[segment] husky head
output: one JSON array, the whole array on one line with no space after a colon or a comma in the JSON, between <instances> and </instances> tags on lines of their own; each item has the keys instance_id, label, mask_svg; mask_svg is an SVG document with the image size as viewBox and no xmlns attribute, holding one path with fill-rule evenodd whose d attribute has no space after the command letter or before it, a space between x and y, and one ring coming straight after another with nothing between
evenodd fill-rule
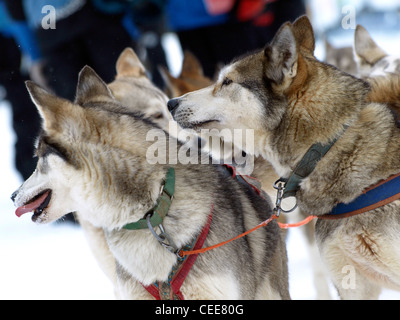
<instances>
[{"instance_id":1,"label":"husky head","mask_svg":"<svg viewBox=\"0 0 400 320\"><path fill-rule=\"evenodd\" d=\"M249 154L260 155L271 162L281 176L287 175L291 167L310 146L317 142L326 143L343 130L343 125L355 118L362 105L368 90L368 85L363 81L319 61L314 57L315 41L312 26L307 17L303 16L292 23L285 23L279 30L271 42L262 50L238 59L222 69L215 84L203 89L183 95L168 102L168 106L174 118L182 127L195 129L200 135L216 135L228 142L233 142L235 146ZM243 139L235 141L226 140L235 135L237 129L245 135L248 129L253 131L253 145ZM229 129L233 134L224 134ZM326 123L329 118L330 126Z\"/></svg>"},{"instance_id":2,"label":"husky head","mask_svg":"<svg viewBox=\"0 0 400 320\"><path fill-rule=\"evenodd\" d=\"M216 83L203 89L183 95L182 97L170 100L168 106L174 118L182 127L195 129L199 133L204 133L206 129L215 129L219 132L226 128L230 130L252 128L256 137L267 128L267 130L273 130L280 122L285 111L286 101L284 95L298 74L299 64L298 59L300 49L312 56L314 49L314 36L308 19L304 17L296 22L296 29L289 23L284 24L280 29L270 44L263 50L238 59L221 70ZM238 147L248 152L244 145Z\"/></svg>"},{"instance_id":3,"label":"husky head","mask_svg":"<svg viewBox=\"0 0 400 320\"><path fill-rule=\"evenodd\" d=\"M68 213L78 211L81 217L96 226L102 227L117 228L132 220L132 213L137 214L133 219L140 219L153 206L158 194L163 175L152 167L151 172L144 170L146 150L146 133L155 126L140 115L132 112L119 104L108 87L91 68L86 67L80 72L75 103L59 98L47 92L32 82L27 82L27 88L43 120L42 132L37 141L36 152L38 163L35 171L12 196L17 207L16 214L20 216L33 211L32 221L39 223L46 223L54 221ZM137 184L137 178L142 182L140 188ZM111 213L118 212L118 218Z\"/></svg>"},{"instance_id":4,"label":"husky head","mask_svg":"<svg viewBox=\"0 0 400 320\"><path fill-rule=\"evenodd\" d=\"M358 63L359 76L365 78L370 77L385 76L393 74L400 75L400 56L393 56L389 55L377 45L365 28L360 25L357 25L355 33L355 37L354 41L355 51Z\"/></svg>"},{"instance_id":5,"label":"husky head","mask_svg":"<svg viewBox=\"0 0 400 320\"><path fill-rule=\"evenodd\" d=\"M135 53L131 48L126 48L121 54L117 62L116 67L117 75L115 80L108 85L116 99L121 102L124 106L135 112L139 112L144 114L148 118L162 128L167 129L172 117L167 108L167 104L168 98L161 90L157 89L147 76L145 68Z\"/></svg>"},{"instance_id":6,"label":"husky head","mask_svg":"<svg viewBox=\"0 0 400 320\"><path fill-rule=\"evenodd\" d=\"M326 53L324 61L329 64L333 65L337 67L341 70L350 74L357 76L357 64L355 60L352 46L348 46L337 48L332 45L329 41L325 39L325 51Z\"/></svg>"}]
</instances>

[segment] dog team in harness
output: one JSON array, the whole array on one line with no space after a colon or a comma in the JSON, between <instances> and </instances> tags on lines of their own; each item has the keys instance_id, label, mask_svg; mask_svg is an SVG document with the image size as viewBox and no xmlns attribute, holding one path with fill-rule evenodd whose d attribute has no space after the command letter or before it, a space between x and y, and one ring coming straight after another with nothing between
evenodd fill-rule
<instances>
[{"instance_id":1,"label":"dog team in harness","mask_svg":"<svg viewBox=\"0 0 400 320\"><path fill-rule=\"evenodd\" d=\"M107 84L88 65L80 71L75 101L59 97L30 81L25 85L42 119L42 131L36 142L37 169L12 196L18 217L33 211L32 220L37 223L50 223L73 211L88 237L93 252L103 270L113 284L118 298L170 300L199 299L290 299L286 246L284 229L310 224L315 226L315 242L332 281L342 299L377 299L383 287L400 289L400 257L398 252L400 196L400 160L398 156L400 135L395 102L381 100L381 91L400 88L399 74L377 72L378 64L389 70L381 59L389 59L360 25L356 30L355 45L360 67L369 64L374 72L362 78L353 76L314 57L315 37L309 18L302 16L292 23L284 23L264 49L239 57L221 69L215 82L202 82L202 86L190 92L180 92L175 86L171 100L148 79L145 68L132 49L126 49L117 60L115 81ZM179 132L198 137L199 151L189 155L193 161L187 164L171 161L178 156L167 143L156 150L166 155L167 163L149 163L146 159L151 142L147 135L150 130L160 130L182 150L185 144L167 130L170 120L178 124ZM223 130L237 130L254 129L254 146L245 141L230 141L219 135ZM354 266L357 279L357 288L341 287L343 266ZM245 174L235 163L235 154L255 160L254 177ZM233 162L227 163L208 141L216 138L233 153ZM299 210L305 220L292 223L280 220ZM172 88L174 79L165 70L161 72ZM196 164L200 158L210 158L209 164ZM291 201L289 210L281 203Z\"/></svg>"}]
</instances>

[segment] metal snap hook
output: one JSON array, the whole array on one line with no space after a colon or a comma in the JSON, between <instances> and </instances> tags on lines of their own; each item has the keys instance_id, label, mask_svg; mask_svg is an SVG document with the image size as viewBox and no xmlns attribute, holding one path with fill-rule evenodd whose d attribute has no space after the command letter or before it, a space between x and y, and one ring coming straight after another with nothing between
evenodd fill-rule
<instances>
[{"instance_id":1,"label":"metal snap hook","mask_svg":"<svg viewBox=\"0 0 400 320\"><path fill-rule=\"evenodd\" d=\"M150 220L151 218L151 214L147 214L146 219L147 225L149 229L158 242L165 248L172 253L177 254L179 254L179 251L177 247L170 236L166 233L164 228L162 224L159 225L159 226L161 233L157 234L152 225ZM166 244L165 240L166 241L168 242Z\"/></svg>"},{"instance_id":2,"label":"metal snap hook","mask_svg":"<svg viewBox=\"0 0 400 320\"><path fill-rule=\"evenodd\" d=\"M279 217L280 214L283 213L289 213L294 211L297 207L297 201L294 207L289 210L286 210L282 209L283 192L285 187L285 183L288 181L286 179L280 178L275 182L273 186L277 191L277 196L276 200L275 207L273 210L275 215Z\"/></svg>"}]
</instances>

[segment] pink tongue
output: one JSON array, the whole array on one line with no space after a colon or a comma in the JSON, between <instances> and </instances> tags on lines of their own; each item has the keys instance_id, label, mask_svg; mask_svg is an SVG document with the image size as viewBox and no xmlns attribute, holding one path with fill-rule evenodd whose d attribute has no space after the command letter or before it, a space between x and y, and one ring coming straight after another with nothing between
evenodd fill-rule
<instances>
[{"instance_id":1,"label":"pink tongue","mask_svg":"<svg viewBox=\"0 0 400 320\"><path fill-rule=\"evenodd\" d=\"M32 212L36 209L44 202L47 197L49 193L49 191L48 191L44 193L44 194L34 201L27 204L16 209L15 214L19 217L28 212Z\"/></svg>"}]
</instances>

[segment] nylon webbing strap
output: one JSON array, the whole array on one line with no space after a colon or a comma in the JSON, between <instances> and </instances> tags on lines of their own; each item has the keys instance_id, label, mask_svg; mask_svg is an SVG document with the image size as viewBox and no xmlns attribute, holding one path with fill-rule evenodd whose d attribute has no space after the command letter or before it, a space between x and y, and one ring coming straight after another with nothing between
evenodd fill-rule
<instances>
[{"instance_id":1,"label":"nylon webbing strap","mask_svg":"<svg viewBox=\"0 0 400 320\"><path fill-rule=\"evenodd\" d=\"M173 196L175 191L175 172L174 168L169 168L166 176L166 180L161 194L157 200L156 206L148 213L145 215L151 214L150 222L153 227L155 227L161 224L168 213L170 207L172 203ZM132 230L147 229L148 227L147 222L145 217L133 223L126 224L123 228L128 230Z\"/></svg>"},{"instance_id":2,"label":"nylon webbing strap","mask_svg":"<svg viewBox=\"0 0 400 320\"><path fill-rule=\"evenodd\" d=\"M336 141L335 140L325 146L319 143L313 144L303 157L290 176L287 180L284 189L283 194L283 198L294 196L298 190L300 182L310 174L315 168L317 164L330 149Z\"/></svg>"}]
</instances>

